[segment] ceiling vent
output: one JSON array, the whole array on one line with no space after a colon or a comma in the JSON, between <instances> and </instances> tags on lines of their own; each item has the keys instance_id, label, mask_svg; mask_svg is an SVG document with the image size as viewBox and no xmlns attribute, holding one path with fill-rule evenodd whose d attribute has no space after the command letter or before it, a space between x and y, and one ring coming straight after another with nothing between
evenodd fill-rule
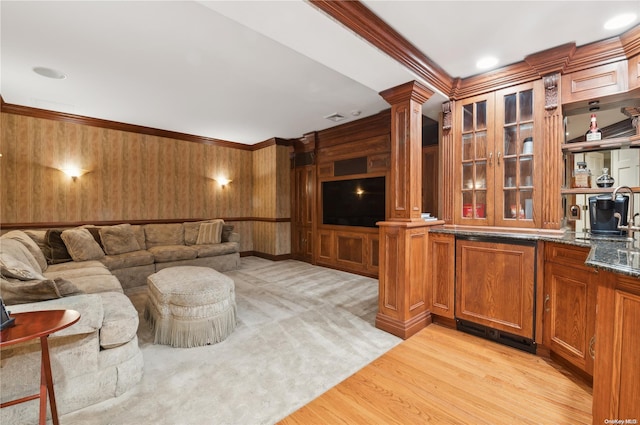
<instances>
[{"instance_id":1,"label":"ceiling vent","mask_svg":"<svg viewBox=\"0 0 640 425\"><path fill-rule=\"evenodd\" d=\"M326 116L323 118L336 122L346 119L344 118L346 117L336 112Z\"/></svg>"}]
</instances>

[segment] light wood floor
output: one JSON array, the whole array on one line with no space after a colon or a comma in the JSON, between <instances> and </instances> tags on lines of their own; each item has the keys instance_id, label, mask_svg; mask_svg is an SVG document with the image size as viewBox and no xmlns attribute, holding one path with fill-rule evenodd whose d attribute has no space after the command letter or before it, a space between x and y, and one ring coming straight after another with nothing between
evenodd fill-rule
<instances>
[{"instance_id":1,"label":"light wood floor","mask_svg":"<svg viewBox=\"0 0 640 425\"><path fill-rule=\"evenodd\" d=\"M337 424L420 424L427 423L452 424L591 424L592 390L586 383L572 376L549 360L437 325L431 325L397 346L335 387L281 421L283 425Z\"/></svg>"}]
</instances>

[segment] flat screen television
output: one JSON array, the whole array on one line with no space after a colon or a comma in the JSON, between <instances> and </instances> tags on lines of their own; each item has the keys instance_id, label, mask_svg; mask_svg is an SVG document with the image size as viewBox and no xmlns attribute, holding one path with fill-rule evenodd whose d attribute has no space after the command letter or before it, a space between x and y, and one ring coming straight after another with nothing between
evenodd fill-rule
<instances>
[{"instance_id":1,"label":"flat screen television","mask_svg":"<svg viewBox=\"0 0 640 425\"><path fill-rule=\"evenodd\" d=\"M385 221L385 177L364 178L322 182L322 224L369 227L376 227L376 222Z\"/></svg>"}]
</instances>

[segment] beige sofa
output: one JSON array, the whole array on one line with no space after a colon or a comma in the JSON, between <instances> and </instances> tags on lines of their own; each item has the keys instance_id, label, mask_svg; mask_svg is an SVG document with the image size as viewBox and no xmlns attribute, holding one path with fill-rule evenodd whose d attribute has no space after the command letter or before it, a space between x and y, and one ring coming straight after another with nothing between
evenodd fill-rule
<instances>
[{"instance_id":1,"label":"beige sofa","mask_svg":"<svg viewBox=\"0 0 640 425\"><path fill-rule=\"evenodd\" d=\"M13 230L0 237L1 279L0 294L11 313L48 309L74 309L81 313L80 322L51 336L50 341L52 368L59 411L61 415L122 394L137 384L142 377L143 361L137 339L138 313L122 290L146 285L146 278L158 270L177 265L197 265L225 271L239 267L239 235L221 220L164 224L98 226L83 226L69 229ZM40 352L37 340L2 349L0 360L0 400L4 402L30 394L38 389ZM0 424L37 423L38 402L34 401L0 409Z\"/></svg>"},{"instance_id":2,"label":"beige sofa","mask_svg":"<svg viewBox=\"0 0 640 425\"><path fill-rule=\"evenodd\" d=\"M121 395L139 382L143 372L143 358L137 341L138 312L125 295L119 282L102 263L96 261L70 262L53 265L47 264L39 248L23 231L12 231L0 237L0 269L2 273L0 293L10 313L54 309L73 309L81 313L79 322L49 337L52 371L59 414L64 414ZM40 377L40 347L38 339L4 348L0 354L0 400L4 402L38 392ZM39 403L36 400L0 409L0 424L22 424L37 423Z\"/></svg>"},{"instance_id":3,"label":"beige sofa","mask_svg":"<svg viewBox=\"0 0 640 425\"><path fill-rule=\"evenodd\" d=\"M112 274L116 276L125 290L140 286L145 286L147 276L164 268L183 265L210 267L222 272L239 268L240 262L240 235L233 232L233 227L218 219L204 221L138 225L121 224L112 226L84 226L75 230L85 229L92 234L94 241L89 240L84 242L79 250L88 255L80 256L82 260L98 260L107 267ZM27 230L27 232L39 245L50 263L57 263L73 260L73 248L69 249L70 242L61 240L66 229ZM200 233L201 225L211 227L212 234ZM101 249L96 249L96 243Z\"/></svg>"}]
</instances>

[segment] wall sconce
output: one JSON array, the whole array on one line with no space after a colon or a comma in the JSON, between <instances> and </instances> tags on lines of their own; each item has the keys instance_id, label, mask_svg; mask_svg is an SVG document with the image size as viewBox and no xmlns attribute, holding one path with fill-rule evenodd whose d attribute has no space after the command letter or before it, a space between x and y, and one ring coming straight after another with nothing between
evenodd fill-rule
<instances>
[{"instance_id":1,"label":"wall sconce","mask_svg":"<svg viewBox=\"0 0 640 425\"><path fill-rule=\"evenodd\" d=\"M74 182L78 179L77 178L88 172L88 170L81 169L77 167L73 166L68 166L64 167L59 170L61 171L70 177Z\"/></svg>"},{"instance_id":2,"label":"wall sconce","mask_svg":"<svg viewBox=\"0 0 640 425\"><path fill-rule=\"evenodd\" d=\"M215 178L214 178L220 185L223 189L233 180L231 180L225 177L220 176Z\"/></svg>"}]
</instances>

